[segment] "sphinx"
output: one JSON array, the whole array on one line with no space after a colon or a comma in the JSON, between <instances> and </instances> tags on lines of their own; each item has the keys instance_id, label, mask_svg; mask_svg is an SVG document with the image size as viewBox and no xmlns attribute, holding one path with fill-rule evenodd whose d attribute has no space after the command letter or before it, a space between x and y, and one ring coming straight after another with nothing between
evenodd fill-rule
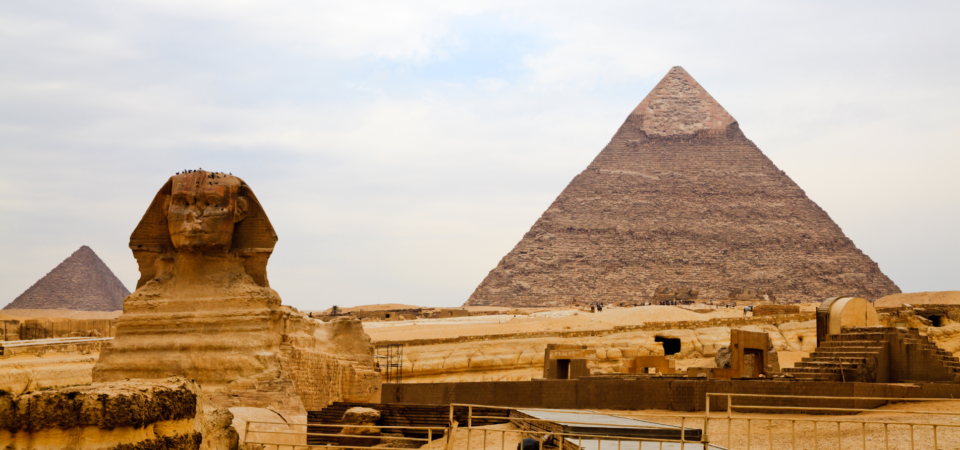
<instances>
[{"instance_id":1,"label":"sphinx","mask_svg":"<svg viewBox=\"0 0 960 450\"><path fill-rule=\"evenodd\" d=\"M325 324L282 304L279 295L268 284L266 265L278 238L253 190L240 177L199 170L176 174L163 185L132 234L129 245L137 261L141 275L135 291L124 300L124 312L118 320L116 338L104 347L93 373L95 383L128 379L157 379L180 375L198 382L206 401L216 406L262 408L305 419L306 409L319 409L334 401L375 401L379 399L380 377L374 366L372 344L357 320L336 320Z\"/></svg>"}]
</instances>

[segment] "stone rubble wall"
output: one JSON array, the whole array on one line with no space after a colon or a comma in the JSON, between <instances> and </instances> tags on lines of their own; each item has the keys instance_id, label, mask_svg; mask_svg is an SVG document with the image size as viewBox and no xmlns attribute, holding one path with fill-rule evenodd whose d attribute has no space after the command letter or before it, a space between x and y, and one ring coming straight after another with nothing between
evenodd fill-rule
<instances>
[{"instance_id":1,"label":"stone rubble wall","mask_svg":"<svg viewBox=\"0 0 960 450\"><path fill-rule=\"evenodd\" d=\"M753 307L753 316L760 316L781 315L790 314L796 314L800 312L800 308L799 305L788 305L768 304L764 304Z\"/></svg>"}]
</instances>

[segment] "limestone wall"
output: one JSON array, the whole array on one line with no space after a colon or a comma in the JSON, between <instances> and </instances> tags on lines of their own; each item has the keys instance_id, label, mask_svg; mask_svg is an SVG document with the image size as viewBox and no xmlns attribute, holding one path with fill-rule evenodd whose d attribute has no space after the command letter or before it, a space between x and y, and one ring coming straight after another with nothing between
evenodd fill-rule
<instances>
[{"instance_id":1,"label":"limestone wall","mask_svg":"<svg viewBox=\"0 0 960 450\"><path fill-rule=\"evenodd\" d=\"M920 383L912 384L833 382L799 380L787 381L775 381L770 379L730 380L656 377L633 379L591 377L574 380L544 380L534 381L437 383L409 385L387 384L384 389L383 403L412 403L436 405L460 403L527 408L637 410L652 409L683 411L704 411L707 393L726 393L793 396L916 398L950 399L960 397L960 383ZM794 400L783 398L754 399L753 404L760 406L786 406L871 408L883 405L883 400L854 400L816 399ZM727 399L713 396L710 401L711 411L725 411Z\"/></svg>"},{"instance_id":2,"label":"limestone wall","mask_svg":"<svg viewBox=\"0 0 960 450\"><path fill-rule=\"evenodd\" d=\"M41 339L68 337L113 337L116 333L116 321L108 319L58 319L13 319L3 320L0 324L0 340L7 341Z\"/></svg>"},{"instance_id":3,"label":"limestone wall","mask_svg":"<svg viewBox=\"0 0 960 450\"><path fill-rule=\"evenodd\" d=\"M39 357L49 353L86 355L99 353L103 340L97 340L95 341L80 341L76 342L64 341L55 341L39 345L12 346L2 345L2 354L0 354L0 360L8 359L19 356L31 355Z\"/></svg>"},{"instance_id":4,"label":"limestone wall","mask_svg":"<svg viewBox=\"0 0 960 450\"><path fill-rule=\"evenodd\" d=\"M97 353L87 355L76 355L48 354L41 357L30 357L16 358L0 361L0 390L16 394L34 390L52 389L69 386L88 385L92 382L92 370L97 361Z\"/></svg>"},{"instance_id":5,"label":"limestone wall","mask_svg":"<svg viewBox=\"0 0 960 450\"><path fill-rule=\"evenodd\" d=\"M597 330L593 332L541 333L491 336L475 336L447 339L409 341L404 351L403 374L405 382L464 381L496 380L511 381L528 380L542 370L544 354L547 344L585 345L596 350L603 372L618 372L623 359L664 353L661 345L655 337L676 338L681 339L681 350L674 358L698 358L715 356L719 348L729 345L731 328L769 333L777 351L800 351L809 352L816 348L816 326L814 320L777 323L777 318L766 318L727 319L690 323L683 322L653 323L632 327L621 327L611 330Z\"/></svg>"},{"instance_id":6,"label":"limestone wall","mask_svg":"<svg viewBox=\"0 0 960 450\"><path fill-rule=\"evenodd\" d=\"M92 368L96 363L103 340L77 342L69 341L54 341L37 345L33 345L44 341L20 341L24 346L10 346L8 342L3 344L0 358L0 390L15 393L37 390L89 384L92 382Z\"/></svg>"},{"instance_id":7,"label":"limestone wall","mask_svg":"<svg viewBox=\"0 0 960 450\"><path fill-rule=\"evenodd\" d=\"M545 349L548 344L586 345L597 350L601 368L607 373L619 371L622 359L657 354L663 350L656 337L681 339L681 350L673 359L712 358L719 348L729 345L730 329L767 332L778 352L812 352L816 347L816 326L812 313L712 319L706 321L654 322L598 330L552 331L490 335L475 335L433 339L415 339L404 341L376 341L377 345L404 344L403 381L413 383L479 381L522 381L541 377ZM960 356L960 323L945 319L944 326L934 327L912 311L908 314L901 311L899 316L882 315L887 326L894 326L890 322L904 322L926 335L942 349Z\"/></svg>"}]
</instances>

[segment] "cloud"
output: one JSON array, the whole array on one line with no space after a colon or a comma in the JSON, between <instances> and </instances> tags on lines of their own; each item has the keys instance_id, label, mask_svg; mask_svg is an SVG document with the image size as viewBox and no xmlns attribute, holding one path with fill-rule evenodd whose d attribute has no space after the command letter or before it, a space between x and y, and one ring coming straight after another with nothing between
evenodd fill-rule
<instances>
[{"instance_id":1,"label":"cloud","mask_svg":"<svg viewBox=\"0 0 960 450\"><path fill-rule=\"evenodd\" d=\"M959 12L954 4L705 2L656 3L610 2L590 4L490 2L201 2L142 1L81 4L66 2L11 4L0 7L0 218L0 287L0 298L11 300L81 245L90 245L130 288L138 277L126 240L157 189L176 170L199 167L232 172L250 182L281 236L268 275L286 303L306 309L390 302L438 305L460 305L568 183L602 149L627 115L672 65L684 65L739 122L742 129L824 209L906 291L954 289L960 238L951 230L960 218L956 124L960 116L960 80L956 79L958 42L950 20Z\"/></svg>"}]
</instances>

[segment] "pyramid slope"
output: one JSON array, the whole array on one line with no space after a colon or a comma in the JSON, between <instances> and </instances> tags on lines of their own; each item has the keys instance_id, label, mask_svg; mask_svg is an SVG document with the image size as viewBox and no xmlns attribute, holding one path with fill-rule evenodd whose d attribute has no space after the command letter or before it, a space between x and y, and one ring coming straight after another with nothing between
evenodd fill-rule
<instances>
[{"instance_id":1,"label":"pyramid slope","mask_svg":"<svg viewBox=\"0 0 960 450\"><path fill-rule=\"evenodd\" d=\"M650 301L657 292L691 292L701 299L724 299L751 292L766 293L779 300L815 300L837 295L852 295L872 299L901 292L813 201L742 133L737 122L681 68L675 66L631 114L606 147L584 171L577 175L522 239L485 278L465 304L469 306L551 306L600 301L611 303Z\"/></svg>"},{"instance_id":2,"label":"pyramid slope","mask_svg":"<svg viewBox=\"0 0 960 450\"><path fill-rule=\"evenodd\" d=\"M83 311L111 311L122 310L124 298L131 294L96 254L87 246L83 246L4 308L4 310L37 309L65 309Z\"/></svg>"}]
</instances>

